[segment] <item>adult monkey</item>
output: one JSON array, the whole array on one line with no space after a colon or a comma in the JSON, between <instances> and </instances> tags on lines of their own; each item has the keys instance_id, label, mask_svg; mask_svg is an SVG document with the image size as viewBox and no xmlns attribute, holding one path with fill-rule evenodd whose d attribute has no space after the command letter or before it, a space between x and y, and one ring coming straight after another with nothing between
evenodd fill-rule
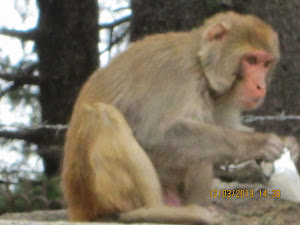
<instances>
[{"instance_id":1,"label":"adult monkey","mask_svg":"<svg viewBox=\"0 0 300 225\"><path fill-rule=\"evenodd\" d=\"M271 73L279 58L278 37L271 27L255 17L228 12L219 14L206 21L203 26L190 32L170 33L150 36L134 44L125 52L114 59L108 67L95 72L83 87L75 105L66 139L63 169L63 185L71 219L76 220L92 220L114 212L130 211L141 206L127 208L121 207L118 202L103 203L95 187L95 176L100 176L99 171L92 170L90 159L100 163L101 156L91 159L90 151L88 147L92 141L88 134L92 121L85 107L100 102L113 104L124 114L136 138L148 154L157 172L165 194L165 202L173 205L202 204L207 202L210 185L213 177L213 165L224 161L237 162L252 159L274 160L281 155L284 144L282 140L274 134L248 133L224 127L214 118L217 101L235 89L236 82L241 79L245 81L239 104L249 108L254 108L263 100ZM144 211L133 215L133 222L142 219L148 222ZM177 191L177 187L184 181L184 190L181 196ZM112 210L101 210L108 207ZM148 179L146 173L143 179Z\"/></svg>"},{"instance_id":2,"label":"adult monkey","mask_svg":"<svg viewBox=\"0 0 300 225\"><path fill-rule=\"evenodd\" d=\"M88 141L84 143L83 147L85 156L84 161L75 161L77 156L70 155L67 161L73 164L70 172L64 175L71 176L75 173L75 179L81 179L81 186L70 186L72 183L66 183L65 193L69 204L70 219L75 221L82 220L93 220L98 219L102 221L108 220L117 219L121 222L144 222L179 223L208 224L220 222L222 217L218 215L216 211L209 210L196 205L183 207L176 207L164 206L163 201L162 189L156 172L149 158L142 148L135 139L130 128L122 114L114 106L101 103L90 104L85 105L82 112L88 119L85 124L87 129L81 133ZM76 177L81 173L82 178ZM65 183L70 181L64 180Z\"/></svg>"}]
</instances>

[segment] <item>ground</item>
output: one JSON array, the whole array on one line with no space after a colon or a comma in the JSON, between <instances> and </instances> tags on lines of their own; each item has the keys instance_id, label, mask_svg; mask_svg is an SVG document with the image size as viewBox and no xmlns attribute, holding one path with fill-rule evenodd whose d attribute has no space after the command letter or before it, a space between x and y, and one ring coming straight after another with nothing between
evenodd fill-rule
<instances>
[{"instance_id":1,"label":"ground","mask_svg":"<svg viewBox=\"0 0 300 225\"><path fill-rule=\"evenodd\" d=\"M300 204L294 203L275 197L259 197L259 193L255 192L253 198L230 198L218 199L216 204L218 209L220 210L225 217L224 225L287 225L300 225Z\"/></svg>"},{"instance_id":2,"label":"ground","mask_svg":"<svg viewBox=\"0 0 300 225\"><path fill-rule=\"evenodd\" d=\"M214 206L224 215L225 219L223 225L300 225L300 204L288 201L275 197L260 197L258 191L255 191L252 198L214 198ZM66 212L61 210L62 211L38 211L33 213L21 214L8 214L0 216L0 220L3 219L37 220L47 220L49 221L62 220L66 219Z\"/></svg>"}]
</instances>

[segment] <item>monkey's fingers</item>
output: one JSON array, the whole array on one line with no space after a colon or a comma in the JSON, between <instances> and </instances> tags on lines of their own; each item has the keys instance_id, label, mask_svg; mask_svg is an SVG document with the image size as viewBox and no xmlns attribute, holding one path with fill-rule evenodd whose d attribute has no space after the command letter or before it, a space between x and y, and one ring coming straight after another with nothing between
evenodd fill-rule
<instances>
[{"instance_id":1,"label":"monkey's fingers","mask_svg":"<svg viewBox=\"0 0 300 225\"><path fill-rule=\"evenodd\" d=\"M273 148L277 148L283 151L283 149L285 146L285 145L282 139L277 136L278 135L271 134L270 138L269 139L267 144L270 144L268 145L275 147Z\"/></svg>"},{"instance_id":2,"label":"monkey's fingers","mask_svg":"<svg viewBox=\"0 0 300 225\"><path fill-rule=\"evenodd\" d=\"M183 224L181 223L196 224L218 224L223 221L223 217L216 212L212 212L211 210L197 206L176 207L160 206L162 207L150 208L143 208L123 213L120 216L120 222L133 223L141 222L164 223Z\"/></svg>"},{"instance_id":3,"label":"monkey's fingers","mask_svg":"<svg viewBox=\"0 0 300 225\"><path fill-rule=\"evenodd\" d=\"M263 161L268 162L272 162L279 158L279 155L277 153L275 154L272 152L267 152L269 153L265 153L263 157Z\"/></svg>"},{"instance_id":4,"label":"monkey's fingers","mask_svg":"<svg viewBox=\"0 0 300 225\"><path fill-rule=\"evenodd\" d=\"M283 148L272 146L267 146L264 150L263 148L262 159L262 160L267 162L271 162L275 161L275 160L280 158L283 153Z\"/></svg>"},{"instance_id":5,"label":"monkey's fingers","mask_svg":"<svg viewBox=\"0 0 300 225\"><path fill-rule=\"evenodd\" d=\"M280 158L283 153L284 149L284 144L282 140L280 138L273 134L271 134L267 140L265 146L262 150L263 150L263 156L264 160L269 162L277 159Z\"/></svg>"},{"instance_id":6,"label":"monkey's fingers","mask_svg":"<svg viewBox=\"0 0 300 225\"><path fill-rule=\"evenodd\" d=\"M296 138L292 136L289 136L284 138L284 144L285 146L290 152L292 160L296 162L298 160L299 156L300 149L299 144Z\"/></svg>"}]
</instances>

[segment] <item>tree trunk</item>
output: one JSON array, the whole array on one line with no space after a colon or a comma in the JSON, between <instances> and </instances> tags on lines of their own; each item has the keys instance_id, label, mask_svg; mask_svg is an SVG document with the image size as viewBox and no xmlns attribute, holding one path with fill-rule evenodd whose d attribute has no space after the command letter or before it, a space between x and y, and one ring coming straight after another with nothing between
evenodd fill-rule
<instances>
[{"instance_id":1,"label":"tree trunk","mask_svg":"<svg viewBox=\"0 0 300 225\"><path fill-rule=\"evenodd\" d=\"M201 24L203 20L208 14L206 7L206 0L192 0L188 1L168 0L146 0L142 1L138 0L132 0L131 5L132 10L131 31L131 40L135 41L139 39L144 36L155 33L164 33L170 31L189 30Z\"/></svg>"},{"instance_id":2,"label":"tree trunk","mask_svg":"<svg viewBox=\"0 0 300 225\"><path fill-rule=\"evenodd\" d=\"M98 4L96 0L55 0L51 1L41 0L37 0L40 11L40 15L38 23L39 38L36 42L36 46L39 59L40 82L40 98L42 123L51 124L66 124L69 120L74 102L81 87L93 70L97 69L99 62L98 43L99 39L98 34ZM41 154L44 159L46 174L51 175L58 171L61 155L54 155L53 152L45 150L40 146L40 152L49 152L49 154Z\"/></svg>"}]
</instances>

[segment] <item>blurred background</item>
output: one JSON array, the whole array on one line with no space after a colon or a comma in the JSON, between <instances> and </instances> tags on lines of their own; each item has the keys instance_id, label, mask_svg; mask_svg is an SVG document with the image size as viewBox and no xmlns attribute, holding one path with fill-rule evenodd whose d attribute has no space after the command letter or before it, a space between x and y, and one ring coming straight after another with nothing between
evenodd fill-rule
<instances>
[{"instance_id":1,"label":"blurred background","mask_svg":"<svg viewBox=\"0 0 300 225\"><path fill-rule=\"evenodd\" d=\"M263 1L257 0L131 0L54 0L50 1L40 0L1 0L0 5L0 213L28 211L39 209L57 209L63 207L59 183L59 177L64 137L74 101L82 85L93 71L99 67L105 67L114 56L125 50L130 43L150 34L188 30L200 25L204 19L220 11L233 10L238 12L255 14L272 25L279 35L282 56L264 105L254 112L245 116L245 123L259 130L275 132L281 135L295 135L300 141L300 78L299 74L300 48L300 20L299 16L300 4L299 0L280 1L276 0Z\"/></svg>"}]
</instances>

